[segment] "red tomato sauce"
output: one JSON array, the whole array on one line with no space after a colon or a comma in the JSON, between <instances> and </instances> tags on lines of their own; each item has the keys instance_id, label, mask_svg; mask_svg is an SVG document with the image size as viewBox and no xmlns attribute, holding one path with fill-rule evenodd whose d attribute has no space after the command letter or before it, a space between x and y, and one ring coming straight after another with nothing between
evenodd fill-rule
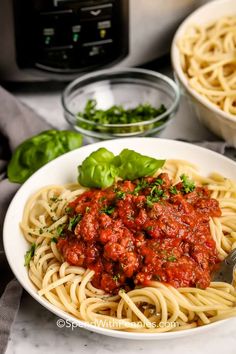
<instances>
[{"instance_id":1,"label":"red tomato sauce","mask_svg":"<svg viewBox=\"0 0 236 354\"><path fill-rule=\"evenodd\" d=\"M215 242L212 238L210 231L209 222L209 217L218 217L222 214L217 200L211 198L209 190L205 187L195 187L189 192L182 181L174 186L167 174L163 173L156 178L145 178L133 181L120 181L114 186L104 190L92 189L83 193L68 205L67 212L69 216L69 222L64 227L56 245L66 261L72 265L85 267L95 271L95 275L92 280L92 285L114 295L122 288L128 291L138 285L147 286L151 280L156 280L170 284L175 287L198 287L204 289L209 285L212 272L219 261L217 254Z\"/></svg>"}]
</instances>

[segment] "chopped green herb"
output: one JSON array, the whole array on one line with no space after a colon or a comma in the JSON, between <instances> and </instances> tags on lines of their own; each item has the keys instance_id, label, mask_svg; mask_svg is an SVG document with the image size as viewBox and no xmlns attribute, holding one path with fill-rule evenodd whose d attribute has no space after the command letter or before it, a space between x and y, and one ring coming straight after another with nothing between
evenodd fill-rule
<instances>
[{"instance_id":1,"label":"chopped green herb","mask_svg":"<svg viewBox=\"0 0 236 354\"><path fill-rule=\"evenodd\" d=\"M155 203L159 201L161 199L158 197L152 197L150 194L148 197L147 195L146 202L146 203L149 208L152 208L153 207L153 203Z\"/></svg>"},{"instance_id":2,"label":"chopped green herb","mask_svg":"<svg viewBox=\"0 0 236 354\"><path fill-rule=\"evenodd\" d=\"M87 102L83 112L79 112L78 117L101 124L126 124L140 122L154 118L160 115L166 111L166 107L162 104L158 109L149 104L148 103L144 104L140 104L134 108L126 109L122 106L114 105L108 109L105 110L97 108L97 101L94 99L89 99Z\"/></svg>"},{"instance_id":3,"label":"chopped green herb","mask_svg":"<svg viewBox=\"0 0 236 354\"><path fill-rule=\"evenodd\" d=\"M176 261L176 257L173 255L172 255L168 257L167 256L167 260L171 262L172 262Z\"/></svg>"},{"instance_id":4,"label":"chopped green herb","mask_svg":"<svg viewBox=\"0 0 236 354\"><path fill-rule=\"evenodd\" d=\"M147 196L146 200L147 206L151 208L154 205L152 204L160 201L160 198L166 199L167 196L164 194L164 190L158 188L158 186L154 185L152 188L149 196Z\"/></svg>"},{"instance_id":5,"label":"chopped green herb","mask_svg":"<svg viewBox=\"0 0 236 354\"><path fill-rule=\"evenodd\" d=\"M82 216L81 214L77 214L76 216L72 217L69 218L69 222L68 229L70 231L72 231L76 225L77 225L80 220L81 220Z\"/></svg>"},{"instance_id":6,"label":"chopped green herb","mask_svg":"<svg viewBox=\"0 0 236 354\"><path fill-rule=\"evenodd\" d=\"M116 198L119 199L125 199L126 193L123 191L116 191Z\"/></svg>"},{"instance_id":7,"label":"chopped green herb","mask_svg":"<svg viewBox=\"0 0 236 354\"><path fill-rule=\"evenodd\" d=\"M99 202L101 203L107 199L104 195L103 197L99 198Z\"/></svg>"},{"instance_id":8,"label":"chopped green herb","mask_svg":"<svg viewBox=\"0 0 236 354\"><path fill-rule=\"evenodd\" d=\"M164 181L162 180L164 179L158 178L154 181L154 185L163 185Z\"/></svg>"},{"instance_id":9,"label":"chopped green herb","mask_svg":"<svg viewBox=\"0 0 236 354\"><path fill-rule=\"evenodd\" d=\"M183 173L180 177L183 185L182 191L187 194L188 193L192 192L195 188L195 183L191 180L184 174Z\"/></svg>"},{"instance_id":10,"label":"chopped green herb","mask_svg":"<svg viewBox=\"0 0 236 354\"><path fill-rule=\"evenodd\" d=\"M153 230L153 226L150 226L146 227L146 230L149 231Z\"/></svg>"},{"instance_id":11,"label":"chopped green herb","mask_svg":"<svg viewBox=\"0 0 236 354\"><path fill-rule=\"evenodd\" d=\"M74 210L74 208L70 207L66 207L65 210L66 213L69 214L73 212Z\"/></svg>"},{"instance_id":12,"label":"chopped green herb","mask_svg":"<svg viewBox=\"0 0 236 354\"><path fill-rule=\"evenodd\" d=\"M148 183L143 179L141 179L141 180L136 186L133 192L134 195L138 195L138 194L141 190L146 188L148 187Z\"/></svg>"},{"instance_id":13,"label":"chopped green herb","mask_svg":"<svg viewBox=\"0 0 236 354\"><path fill-rule=\"evenodd\" d=\"M174 195L178 194L178 190L177 190L176 186L171 186L169 190L171 194L175 194Z\"/></svg>"},{"instance_id":14,"label":"chopped green herb","mask_svg":"<svg viewBox=\"0 0 236 354\"><path fill-rule=\"evenodd\" d=\"M57 237L52 237L51 240L51 242L55 243L59 242L58 241Z\"/></svg>"},{"instance_id":15,"label":"chopped green herb","mask_svg":"<svg viewBox=\"0 0 236 354\"><path fill-rule=\"evenodd\" d=\"M26 253L24 258L25 260L24 266L29 266L30 261L33 257L35 253L36 245L37 244L33 243L32 244L30 248Z\"/></svg>"},{"instance_id":16,"label":"chopped green herb","mask_svg":"<svg viewBox=\"0 0 236 354\"><path fill-rule=\"evenodd\" d=\"M54 197L50 198L51 201L56 202L62 201L62 199L60 199L57 197Z\"/></svg>"},{"instance_id":17,"label":"chopped green herb","mask_svg":"<svg viewBox=\"0 0 236 354\"><path fill-rule=\"evenodd\" d=\"M112 277L113 280L118 281L120 277L120 274L119 273L117 274Z\"/></svg>"},{"instance_id":18,"label":"chopped green herb","mask_svg":"<svg viewBox=\"0 0 236 354\"><path fill-rule=\"evenodd\" d=\"M157 186L153 186L150 193L152 197L153 196L158 197L162 197L164 193L165 192L161 189L157 189L159 188Z\"/></svg>"},{"instance_id":19,"label":"chopped green herb","mask_svg":"<svg viewBox=\"0 0 236 354\"><path fill-rule=\"evenodd\" d=\"M63 224L64 225L59 225L56 230L58 236L61 236L63 233L65 225Z\"/></svg>"},{"instance_id":20,"label":"chopped green herb","mask_svg":"<svg viewBox=\"0 0 236 354\"><path fill-rule=\"evenodd\" d=\"M104 214L110 215L114 212L115 208L116 207L110 206L106 206L108 207L105 207L101 209L101 213L106 213Z\"/></svg>"}]
</instances>

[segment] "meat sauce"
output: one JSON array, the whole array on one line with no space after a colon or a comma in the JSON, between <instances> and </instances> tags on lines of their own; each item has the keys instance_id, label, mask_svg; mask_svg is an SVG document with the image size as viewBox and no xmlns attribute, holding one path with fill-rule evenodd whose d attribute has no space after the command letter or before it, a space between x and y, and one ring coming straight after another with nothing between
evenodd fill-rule
<instances>
[{"instance_id":1,"label":"meat sauce","mask_svg":"<svg viewBox=\"0 0 236 354\"><path fill-rule=\"evenodd\" d=\"M217 200L211 198L209 190L205 187L193 187L190 191L184 187L184 183L180 182L173 186L172 182L167 174L163 173L156 178L150 177L132 181L120 181L114 186L104 190L92 189L83 193L68 205L67 212L69 216L69 221L58 240L57 246L66 261L72 265L85 267L95 271L95 275L91 281L94 286L109 293L115 294L122 288L128 291L138 285L147 286L151 280L156 280L170 284L175 287L198 287L204 289L209 285L211 274L219 261L216 250L216 246L210 232L209 217L218 217L222 214Z\"/></svg>"}]
</instances>

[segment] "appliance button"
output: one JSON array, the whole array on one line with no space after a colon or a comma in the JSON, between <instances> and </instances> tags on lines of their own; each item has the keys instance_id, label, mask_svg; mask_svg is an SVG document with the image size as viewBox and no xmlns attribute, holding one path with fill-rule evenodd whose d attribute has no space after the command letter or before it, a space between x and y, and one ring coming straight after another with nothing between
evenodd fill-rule
<instances>
[{"instance_id":1,"label":"appliance button","mask_svg":"<svg viewBox=\"0 0 236 354\"><path fill-rule=\"evenodd\" d=\"M81 20L90 20L95 19L99 17L100 18L107 17L111 17L112 13L113 4L111 3L106 3L108 4L103 4L99 5L82 7L80 11L80 16Z\"/></svg>"},{"instance_id":2,"label":"appliance button","mask_svg":"<svg viewBox=\"0 0 236 354\"><path fill-rule=\"evenodd\" d=\"M37 61L37 64L41 65L50 66L57 68L66 68L70 66L73 60L72 51L70 47L68 45L68 48L58 47L53 48L50 50L45 50L41 52L39 57Z\"/></svg>"},{"instance_id":3,"label":"appliance button","mask_svg":"<svg viewBox=\"0 0 236 354\"><path fill-rule=\"evenodd\" d=\"M101 14L102 10L100 9L96 10L92 10L91 9L90 14L94 16L99 16L97 15Z\"/></svg>"},{"instance_id":4,"label":"appliance button","mask_svg":"<svg viewBox=\"0 0 236 354\"><path fill-rule=\"evenodd\" d=\"M111 21L109 20L105 20L107 21L99 21L97 24L97 28L100 29L106 29L111 28Z\"/></svg>"},{"instance_id":5,"label":"appliance button","mask_svg":"<svg viewBox=\"0 0 236 354\"><path fill-rule=\"evenodd\" d=\"M94 42L98 41L111 39L114 37L113 30L112 22L109 20L105 20L101 21L92 21L84 23L82 23L81 30L81 39L83 43Z\"/></svg>"},{"instance_id":6,"label":"appliance button","mask_svg":"<svg viewBox=\"0 0 236 354\"><path fill-rule=\"evenodd\" d=\"M113 43L101 44L100 45L98 41L97 43L92 44L94 45L83 46L82 53L83 63L87 65L105 61L108 61L111 56L113 56L113 50L114 48Z\"/></svg>"}]
</instances>

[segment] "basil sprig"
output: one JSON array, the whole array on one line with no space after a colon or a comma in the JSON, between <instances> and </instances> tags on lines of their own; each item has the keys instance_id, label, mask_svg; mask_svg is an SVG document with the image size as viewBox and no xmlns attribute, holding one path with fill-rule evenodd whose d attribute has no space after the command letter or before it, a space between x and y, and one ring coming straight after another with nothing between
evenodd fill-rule
<instances>
[{"instance_id":1,"label":"basil sprig","mask_svg":"<svg viewBox=\"0 0 236 354\"><path fill-rule=\"evenodd\" d=\"M44 165L50 161L63 154L67 152L75 149L81 146L82 142L82 137L78 132L68 131L49 130L41 133L25 141L17 147L12 157L8 166L7 172L8 178L11 182L18 183L22 183L26 181L34 172Z\"/></svg>"},{"instance_id":2,"label":"basil sprig","mask_svg":"<svg viewBox=\"0 0 236 354\"><path fill-rule=\"evenodd\" d=\"M122 150L120 154L116 156L111 152L105 148L101 148L92 153L83 161L82 165L78 167L79 173L78 181L83 186L91 188L106 188L110 186L114 183L116 178L120 177L124 180L134 180L142 177L151 176L160 168L165 164L165 160L160 160L140 154L132 150L126 149Z\"/></svg>"}]
</instances>

